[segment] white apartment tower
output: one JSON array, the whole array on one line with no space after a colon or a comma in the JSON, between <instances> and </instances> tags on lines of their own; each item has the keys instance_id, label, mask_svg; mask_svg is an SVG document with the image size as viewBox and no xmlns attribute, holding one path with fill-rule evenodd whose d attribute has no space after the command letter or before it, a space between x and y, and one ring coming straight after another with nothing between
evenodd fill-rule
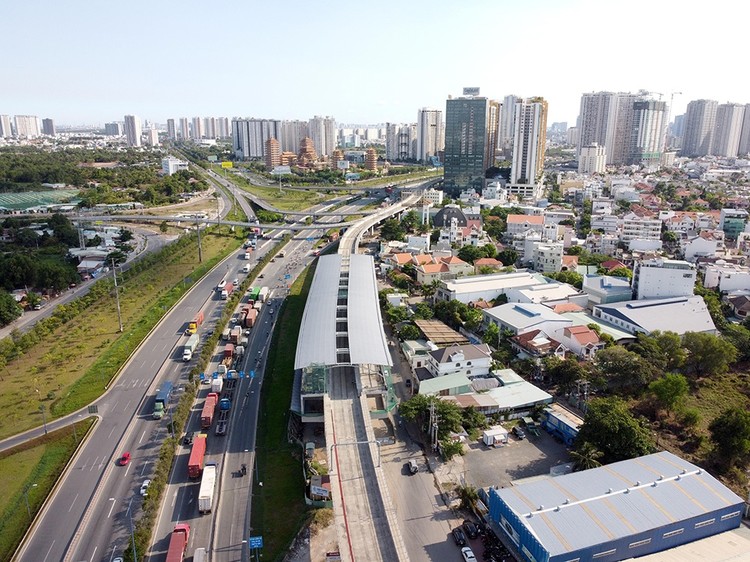
<instances>
[{"instance_id":1,"label":"white apartment tower","mask_svg":"<svg viewBox=\"0 0 750 562\"><path fill-rule=\"evenodd\" d=\"M521 184L530 185L539 183L542 174L546 144L546 128L548 104L543 98L538 97L516 102L515 131L511 172L511 184Z\"/></svg>"},{"instance_id":2,"label":"white apartment tower","mask_svg":"<svg viewBox=\"0 0 750 562\"><path fill-rule=\"evenodd\" d=\"M0 138L8 138L12 137L12 132L10 116L8 115L0 115Z\"/></svg>"},{"instance_id":3,"label":"white apartment tower","mask_svg":"<svg viewBox=\"0 0 750 562\"><path fill-rule=\"evenodd\" d=\"M689 157L701 157L712 153L712 144L715 127L718 105L717 101L701 99L689 102L687 108L684 121L684 129L682 142L681 155Z\"/></svg>"},{"instance_id":4,"label":"white apartment tower","mask_svg":"<svg viewBox=\"0 0 750 562\"><path fill-rule=\"evenodd\" d=\"M281 121L280 146L281 152L294 152L295 154L299 152L300 144L301 140L310 136L310 129L308 121L296 120Z\"/></svg>"},{"instance_id":5,"label":"white apartment tower","mask_svg":"<svg viewBox=\"0 0 750 562\"><path fill-rule=\"evenodd\" d=\"M159 133L157 129L153 127L147 130L147 141L149 146L155 147L159 146Z\"/></svg>"},{"instance_id":6,"label":"white apartment tower","mask_svg":"<svg viewBox=\"0 0 750 562\"><path fill-rule=\"evenodd\" d=\"M319 116L315 116L309 120L309 129L310 137L313 141L314 146L319 156L323 156L330 157L336 147L336 126L335 119L329 116L323 117Z\"/></svg>"},{"instance_id":7,"label":"white apartment tower","mask_svg":"<svg viewBox=\"0 0 750 562\"><path fill-rule=\"evenodd\" d=\"M198 140L204 138L205 131L204 131L202 118L198 117L192 117L192 138Z\"/></svg>"},{"instance_id":8,"label":"white apartment tower","mask_svg":"<svg viewBox=\"0 0 750 562\"><path fill-rule=\"evenodd\" d=\"M744 157L750 154L750 104L746 104L745 108L740 141L738 149L738 154Z\"/></svg>"},{"instance_id":9,"label":"white apartment tower","mask_svg":"<svg viewBox=\"0 0 750 562\"><path fill-rule=\"evenodd\" d=\"M601 147L605 147L607 143L610 124L610 115L616 95L610 92L596 92L594 93L586 93L581 96L580 111L577 126L579 130L578 140L579 152L584 147L590 147L595 143Z\"/></svg>"},{"instance_id":10,"label":"white apartment tower","mask_svg":"<svg viewBox=\"0 0 750 562\"><path fill-rule=\"evenodd\" d=\"M503 152L503 158L509 158L512 156L512 151L515 128L516 108L516 104L520 99L514 95L508 95L503 99L501 107L498 131L498 144L497 148Z\"/></svg>"},{"instance_id":11,"label":"white apartment tower","mask_svg":"<svg viewBox=\"0 0 750 562\"><path fill-rule=\"evenodd\" d=\"M140 117L133 115L125 115L124 120L124 126L127 143L129 147L140 147L141 145L142 127Z\"/></svg>"},{"instance_id":12,"label":"white apartment tower","mask_svg":"<svg viewBox=\"0 0 750 562\"><path fill-rule=\"evenodd\" d=\"M738 155L744 117L745 115L745 106L740 104L728 103L719 105L717 108L713 145L711 154L716 156L735 157Z\"/></svg>"},{"instance_id":13,"label":"white apartment tower","mask_svg":"<svg viewBox=\"0 0 750 562\"><path fill-rule=\"evenodd\" d=\"M416 159L421 162L427 161L430 157L437 156L439 152L444 151L444 135L442 110L423 108L418 110L417 131L417 142Z\"/></svg>"},{"instance_id":14,"label":"white apartment tower","mask_svg":"<svg viewBox=\"0 0 750 562\"><path fill-rule=\"evenodd\" d=\"M648 169L659 169L665 138L665 121L667 117L667 106L666 102L650 100L641 100L633 103L633 122L631 139L632 143L631 151L627 163L641 165Z\"/></svg>"},{"instance_id":15,"label":"white apartment tower","mask_svg":"<svg viewBox=\"0 0 750 562\"><path fill-rule=\"evenodd\" d=\"M606 148L594 142L581 148L579 157L578 172L584 174L604 173L606 168Z\"/></svg>"},{"instance_id":16,"label":"white apartment tower","mask_svg":"<svg viewBox=\"0 0 750 562\"><path fill-rule=\"evenodd\" d=\"M209 139L213 139L217 138L216 131L216 118L212 117L206 117L203 121L203 129L205 138Z\"/></svg>"},{"instance_id":17,"label":"white apartment tower","mask_svg":"<svg viewBox=\"0 0 750 562\"><path fill-rule=\"evenodd\" d=\"M14 115L15 125L15 129L16 137L21 138L35 138L40 136L41 132L38 117L30 115Z\"/></svg>"},{"instance_id":18,"label":"white apartment tower","mask_svg":"<svg viewBox=\"0 0 750 562\"><path fill-rule=\"evenodd\" d=\"M265 159L265 149L266 141L272 138L278 140L281 126L281 122L277 120L252 119L233 119L232 124L232 128L233 148L237 157L243 159Z\"/></svg>"},{"instance_id":19,"label":"white apartment tower","mask_svg":"<svg viewBox=\"0 0 750 562\"><path fill-rule=\"evenodd\" d=\"M174 119L167 119L167 140L177 140L177 135L176 124Z\"/></svg>"},{"instance_id":20,"label":"white apartment tower","mask_svg":"<svg viewBox=\"0 0 750 562\"><path fill-rule=\"evenodd\" d=\"M217 118L216 130L218 138L224 139L231 137L231 131L228 118L226 116Z\"/></svg>"},{"instance_id":21,"label":"white apartment tower","mask_svg":"<svg viewBox=\"0 0 750 562\"><path fill-rule=\"evenodd\" d=\"M181 140L186 141L191 138L190 134L189 123L188 119L183 117L179 119L180 131L180 136Z\"/></svg>"},{"instance_id":22,"label":"white apartment tower","mask_svg":"<svg viewBox=\"0 0 750 562\"><path fill-rule=\"evenodd\" d=\"M415 151L417 144L417 126L413 124L404 124L386 123L386 159L390 161L402 161L415 158Z\"/></svg>"}]
</instances>

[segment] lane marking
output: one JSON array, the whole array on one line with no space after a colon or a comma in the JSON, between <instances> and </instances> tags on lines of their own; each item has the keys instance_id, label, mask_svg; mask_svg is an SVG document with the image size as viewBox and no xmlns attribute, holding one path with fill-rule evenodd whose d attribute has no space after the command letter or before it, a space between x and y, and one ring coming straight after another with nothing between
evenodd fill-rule
<instances>
[{"instance_id":1,"label":"lane marking","mask_svg":"<svg viewBox=\"0 0 750 562\"><path fill-rule=\"evenodd\" d=\"M114 498L109 498L109 502L110 500L112 502L107 518L110 518L116 502L116 499Z\"/></svg>"},{"instance_id":2,"label":"lane marking","mask_svg":"<svg viewBox=\"0 0 750 562\"><path fill-rule=\"evenodd\" d=\"M68 511L70 513L75 503L79 496L77 493L70 505L70 507Z\"/></svg>"}]
</instances>

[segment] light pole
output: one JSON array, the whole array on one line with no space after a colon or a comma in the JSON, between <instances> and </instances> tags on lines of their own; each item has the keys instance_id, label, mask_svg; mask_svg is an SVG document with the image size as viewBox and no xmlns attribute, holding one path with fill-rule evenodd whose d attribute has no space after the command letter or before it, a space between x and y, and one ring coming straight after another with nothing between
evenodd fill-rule
<instances>
[{"instance_id":1,"label":"light pole","mask_svg":"<svg viewBox=\"0 0 750 562\"><path fill-rule=\"evenodd\" d=\"M24 492L25 501L29 518L30 520L31 518L31 513L30 506L28 498L28 494L31 488L35 488L39 485L35 483L28 486L27 486Z\"/></svg>"},{"instance_id":2,"label":"light pole","mask_svg":"<svg viewBox=\"0 0 750 562\"><path fill-rule=\"evenodd\" d=\"M42 412L44 431L44 432L46 436L48 432L46 424L45 406L42 404L40 404L39 409Z\"/></svg>"},{"instance_id":3,"label":"light pole","mask_svg":"<svg viewBox=\"0 0 750 562\"><path fill-rule=\"evenodd\" d=\"M133 558L134 562L137 562L136 546L135 542L133 525L132 518L132 513L131 509L133 498L131 498L128 508L127 514L129 518L129 524L130 530L131 540L133 551Z\"/></svg>"}]
</instances>

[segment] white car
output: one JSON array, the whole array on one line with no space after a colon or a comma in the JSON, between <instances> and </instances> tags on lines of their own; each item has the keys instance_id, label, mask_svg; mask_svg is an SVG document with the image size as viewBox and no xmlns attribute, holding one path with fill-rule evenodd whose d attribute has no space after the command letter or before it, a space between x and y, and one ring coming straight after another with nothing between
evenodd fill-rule
<instances>
[{"instance_id":1,"label":"white car","mask_svg":"<svg viewBox=\"0 0 750 562\"><path fill-rule=\"evenodd\" d=\"M477 559L474 554L471 548L469 547L463 547L461 550L462 557L465 562L477 562Z\"/></svg>"},{"instance_id":2,"label":"white car","mask_svg":"<svg viewBox=\"0 0 750 562\"><path fill-rule=\"evenodd\" d=\"M148 492L147 493L149 485L150 487L151 480L149 479L145 479L147 480L144 480L142 485L140 489L140 495L144 497L146 497Z\"/></svg>"},{"instance_id":3,"label":"white car","mask_svg":"<svg viewBox=\"0 0 750 562\"><path fill-rule=\"evenodd\" d=\"M235 287L240 285L239 279L235 278L232 282Z\"/></svg>"}]
</instances>

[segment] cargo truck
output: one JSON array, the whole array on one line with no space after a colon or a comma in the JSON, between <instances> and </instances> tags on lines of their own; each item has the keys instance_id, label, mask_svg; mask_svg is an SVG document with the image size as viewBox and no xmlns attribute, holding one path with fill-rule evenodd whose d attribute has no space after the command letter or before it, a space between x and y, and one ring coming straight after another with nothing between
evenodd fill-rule
<instances>
[{"instance_id":1,"label":"cargo truck","mask_svg":"<svg viewBox=\"0 0 750 562\"><path fill-rule=\"evenodd\" d=\"M222 436L226 435L228 427L228 419L229 411L221 411L218 416L217 421L215 432L216 436Z\"/></svg>"},{"instance_id":2,"label":"cargo truck","mask_svg":"<svg viewBox=\"0 0 750 562\"><path fill-rule=\"evenodd\" d=\"M239 360L244 356L245 350L245 345L240 344L242 345L237 345L235 348L235 355L237 360ZM244 341L247 338L243 338Z\"/></svg>"},{"instance_id":3,"label":"cargo truck","mask_svg":"<svg viewBox=\"0 0 750 562\"><path fill-rule=\"evenodd\" d=\"M165 562L183 562L190 534L190 526L187 524L177 524L171 534Z\"/></svg>"},{"instance_id":4,"label":"cargo truck","mask_svg":"<svg viewBox=\"0 0 750 562\"><path fill-rule=\"evenodd\" d=\"M252 303L256 302L259 298L259 294L261 289L260 287L254 287L256 288L251 287L248 291L249 301Z\"/></svg>"},{"instance_id":5,"label":"cargo truck","mask_svg":"<svg viewBox=\"0 0 750 562\"><path fill-rule=\"evenodd\" d=\"M255 312L260 312L261 308L262 310L263 303L260 301L258 301L254 303L253 308L257 311Z\"/></svg>"},{"instance_id":6,"label":"cargo truck","mask_svg":"<svg viewBox=\"0 0 750 562\"><path fill-rule=\"evenodd\" d=\"M170 398L173 386L172 381L165 381L157 392L153 413L152 415L154 419L162 419Z\"/></svg>"},{"instance_id":7,"label":"cargo truck","mask_svg":"<svg viewBox=\"0 0 750 562\"><path fill-rule=\"evenodd\" d=\"M209 393L205 400L201 415L201 427L205 429L209 428L212 424L214 415L214 411L217 403L219 395L216 393Z\"/></svg>"},{"instance_id":8,"label":"cargo truck","mask_svg":"<svg viewBox=\"0 0 750 562\"><path fill-rule=\"evenodd\" d=\"M211 392L217 394L221 393L223 386L223 380L220 376L216 378L211 380Z\"/></svg>"},{"instance_id":9,"label":"cargo truck","mask_svg":"<svg viewBox=\"0 0 750 562\"><path fill-rule=\"evenodd\" d=\"M213 498L215 490L216 476L216 464L212 463L207 463L204 469L199 490L198 503L198 509L200 514L210 513L212 510Z\"/></svg>"},{"instance_id":10,"label":"cargo truck","mask_svg":"<svg viewBox=\"0 0 750 562\"><path fill-rule=\"evenodd\" d=\"M227 300L229 296L230 295L231 295L234 289L234 287L233 283L229 282L225 284L224 288L221 292L221 296L222 300Z\"/></svg>"},{"instance_id":11,"label":"cargo truck","mask_svg":"<svg viewBox=\"0 0 750 562\"><path fill-rule=\"evenodd\" d=\"M188 463L188 476L192 479L196 479L200 477L203 470L203 466L206 449L207 437L205 434L200 434L194 439Z\"/></svg>"},{"instance_id":12,"label":"cargo truck","mask_svg":"<svg viewBox=\"0 0 750 562\"><path fill-rule=\"evenodd\" d=\"M193 561L191 562L208 562L207 553L206 548L201 547L194 550Z\"/></svg>"},{"instance_id":13,"label":"cargo truck","mask_svg":"<svg viewBox=\"0 0 750 562\"><path fill-rule=\"evenodd\" d=\"M198 345L200 340L198 334L194 334L189 337L187 343L183 347L183 356L182 358L185 363L191 360L194 352Z\"/></svg>"},{"instance_id":14,"label":"cargo truck","mask_svg":"<svg viewBox=\"0 0 750 562\"><path fill-rule=\"evenodd\" d=\"M204 313L201 311L196 314L194 318L189 322L188 327L185 332L186 335L196 334L198 329L204 320Z\"/></svg>"},{"instance_id":15,"label":"cargo truck","mask_svg":"<svg viewBox=\"0 0 750 562\"><path fill-rule=\"evenodd\" d=\"M243 326L239 325L232 328L230 335L230 342L234 344L238 344L240 339L242 335L242 327Z\"/></svg>"},{"instance_id":16,"label":"cargo truck","mask_svg":"<svg viewBox=\"0 0 750 562\"><path fill-rule=\"evenodd\" d=\"M246 328L253 328L258 315L258 311L254 309L250 309L247 314L245 318L245 324L244 324Z\"/></svg>"},{"instance_id":17,"label":"cargo truck","mask_svg":"<svg viewBox=\"0 0 750 562\"><path fill-rule=\"evenodd\" d=\"M222 363L228 366L231 365L234 355L234 344L229 343L224 347L223 359Z\"/></svg>"},{"instance_id":18,"label":"cargo truck","mask_svg":"<svg viewBox=\"0 0 750 562\"><path fill-rule=\"evenodd\" d=\"M228 341L231 333L231 329L227 327L223 330L221 339L224 341Z\"/></svg>"},{"instance_id":19,"label":"cargo truck","mask_svg":"<svg viewBox=\"0 0 750 562\"><path fill-rule=\"evenodd\" d=\"M267 300L269 293L269 287L265 286L260 289L258 296L258 300L262 301L260 302L264 302Z\"/></svg>"}]
</instances>

